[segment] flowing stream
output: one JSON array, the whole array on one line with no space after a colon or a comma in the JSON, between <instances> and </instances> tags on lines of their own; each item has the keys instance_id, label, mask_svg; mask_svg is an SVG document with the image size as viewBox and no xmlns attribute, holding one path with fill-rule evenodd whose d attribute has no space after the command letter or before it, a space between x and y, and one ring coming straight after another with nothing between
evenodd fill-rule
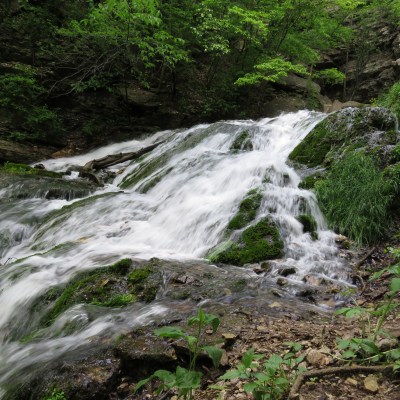
<instances>
[{"instance_id":1,"label":"flowing stream","mask_svg":"<svg viewBox=\"0 0 400 400\"><path fill-rule=\"evenodd\" d=\"M251 189L261 189L263 198L256 220L266 215L277 224L285 244L285 257L273 262L274 268L293 267L297 270L288 280L300 286L305 275L315 274L326 279L345 282L348 268L338 254L334 233L328 230L312 192L297 188L301 178L287 162L288 154L325 115L306 111L301 111L271 119L234 121L198 125L190 129L160 132L142 141L135 140L108 146L82 156L44 161L45 168L55 171L66 171L68 167L84 164L90 160L114 153L134 151L161 140L165 141L150 153L133 162L128 162L108 169L116 175L113 180L84 200L51 200L35 197L10 201L4 188L0 205L1 217L0 280L0 384L5 390L10 381L63 354L67 355L90 344L94 337L111 336L123 330L146 324L172 311L168 303L160 301L147 305L137 304L127 308L98 312L89 319L80 305L64 313L54 325L60 324L65 319L74 318L80 322L80 329L69 335L58 337L54 334L56 327L50 327L46 338L26 344L18 340L34 326L39 317L31 313L31 304L50 288L67 283L77 272L109 264L126 257L141 259L157 258L187 262L204 258L210 250L223 241L227 224L237 212L240 203ZM313 214L318 226L318 240L313 240L295 217L305 213ZM243 131L247 131L253 149L232 151L231 146ZM274 276L274 269L269 277L253 275L261 284ZM64 179L74 179L74 173Z\"/></svg>"}]
</instances>

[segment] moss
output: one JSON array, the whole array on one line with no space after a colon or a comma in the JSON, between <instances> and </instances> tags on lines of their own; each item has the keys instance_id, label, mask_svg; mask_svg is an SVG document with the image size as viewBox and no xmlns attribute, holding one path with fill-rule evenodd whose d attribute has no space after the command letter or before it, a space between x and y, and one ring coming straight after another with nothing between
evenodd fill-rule
<instances>
[{"instance_id":1,"label":"moss","mask_svg":"<svg viewBox=\"0 0 400 400\"><path fill-rule=\"evenodd\" d=\"M310 233L311 237L314 241L318 239L317 228L317 224L315 219L312 215L306 214L301 214L296 217L296 218L303 226L303 231L306 233Z\"/></svg>"},{"instance_id":2,"label":"moss","mask_svg":"<svg viewBox=\"0 0 400 400\"><path fill-rule=\"evenodd\" d=\"M233 290L234 292L238 292L242 291L245 287L247 282L246 281L245 279L237 279L233 284Z\"/></svg>"},{"instance_id":3,"label":"moss","mask_svg":"<svg viewBox=\"0 0 400 400\"><path fill-rule=\"evenodd\" d=\"M9 174L26 176L24 175L32 175L58 178L62 176L61 174L55 172L37 168L33 168L25 164L21 164L6 162L3 167L0 168L0 170L5 172Z\"/></svg>"},{"instance_id":4,"label":"moss","mask_svg":"<svg viewBox=\"0 0 400 400\"><path fill-rule=\"evenodd\" d=\"M289 158L292 161L304 164L310 167L314 167L322 164L327 154L331 148L331 144L329 136L329 131L322 120L309 135L290 153Z\"/></svg>"},{"instance_id":5,"label":"moss","mask_svg":"<svg viewBox=\"0 0 400 400\"><path fill-rule=\"evenodd\" d=\"M152 274L152 270L148 268L139 268L130 273L128 277L128 281L132 284L137 284L142 282L146 279Z\"/></svg>"},{"instance_id":6,"label":"moss","mask_svg":"<svg viewBox=\"0 0 400 400\"><path fill-rule=\"evenodd\" d=\"M238 134L235 139L230 148L230 150L236 152L241 150L246 151L252 151L253 149L253 145L250 138L250 133L248 130L244 130Z\"/></svg>"},{"instance_id":7,"label":"moss","mask_svg":"<svg viewBox=\"0 0 400 400\"><path fill-rule=\"evenodd\" d=\"M261 193L257 189L249 191L244 200L240 204L238 213L236 214L228 224L227 229L231 230L235 230L243 228L255 219L257 211L259 208L261 203L262 197Z\"/></svg>"},{"instance_id":8,"label":"moss","mask_svg":"<svg viewBox=\"0 0 400 400\"><path fill-rule=\"evenodd\" d=\"M93 301L92 304L101 306L106 307L123 307L131 303L136 300L135 296L131 294L118 294L104 301Z\"/></svg>"},{"instance_id":9,"label":"moss","mask_svg":"<svg viewBox=\"0 0 400 400\"><path fill-rule=\"evenodd\" d=\"M125 305L135 300L135 297L129 292L129 288L123 284L121 276L127 273L132 263L131 259L122 259L114 264L78 274L71 282L69 282L55 302L50 311L41 319L41 326L50 326L58 316L74 304L83 303L99 305L112 307ZM44 296L49 297L53 291L58 290L53 288ZM59 294L55 291L55 295ZM121 291L126 293L120 293Z\"/></svg>"},{"instance_id":10,"label":"moss","mask_svg":"<svg viewBox=\"0 0 400 400\"><path fill-rule=\"evenodd\" d=\"M138 191L141 193L146 193L159 183L159 182L173 170L172 166L171 168L169 168L164 171L162 171L154 176L153 178L149 180L139 187Z\"/></svg>"},{"instance_id":11,"label":"moss","mask_svg":"<svg viewBox=\"0 0 400 400\"><path fill-rule=\"evenodd\" d=\"M322 179L323 179L324 174L320 172L318 172L303 178L303 180L299 183L298 187L302 189L310 190L314 188L316 183Z\"/></svg>"},{"instance_id":12,"label":"moss","mask_svg":"<svg viewBox=\"0 0 400 400\"><path fill-rule=\"evenodd\" d=\"M215 256L215 261L228 264L241 265L279 257L283 248L283 243L277 228L268 218L264 218L255 225L244 230L238 243L234 243L225 250Z\"/></svg>"},{"instance_id":13,"label":"moss","mask_svg":"<svg viewBox=\"0 0 400 400\"><path fill-rule=\"evenodd\" d=\"M110 272L125 275L128 271L132 265L132 260L128 258L124 258L126 259L122 259L115 263L109 266L108 269Z\"/></svg>"},{"instance_id":14,"label":"moss","mask_svg":"<svg viewBox=\"0 0 400 400\"><path fill-rule=\"evenodd\" d=\"M395 131L395 118L389 111L382 108L374 107L366 107L357 109L351 108L344 109L330 115L325 119L319 123L314 128L298 146L293 150L289 156L289 160L312 167L319 165L327 165L331 161L340 157L343 153L350 152L360 147L382 145L391 145L396 143L397 139L397 134ZM379 143L375 143L374 134L378 131L386 131L379 139Z\"/></svg>"}]
</instances>

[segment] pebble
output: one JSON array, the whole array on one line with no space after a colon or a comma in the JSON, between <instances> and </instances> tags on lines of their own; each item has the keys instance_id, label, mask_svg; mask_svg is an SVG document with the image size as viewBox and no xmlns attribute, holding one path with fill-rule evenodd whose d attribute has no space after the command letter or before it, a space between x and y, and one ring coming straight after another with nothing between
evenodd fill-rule
<instances>
[{"instance_id":1,"label":"pebble","mask_svg":"<svg viewBox=\"0 0 400 400\"><path fill-rule=\"evenodd\" d=\"M364 380L364 385L365 389L373 393L375 393L379 391L379 386L378 382L377 377L373 375L368 375Z\"/></svg>"}]
</instances>

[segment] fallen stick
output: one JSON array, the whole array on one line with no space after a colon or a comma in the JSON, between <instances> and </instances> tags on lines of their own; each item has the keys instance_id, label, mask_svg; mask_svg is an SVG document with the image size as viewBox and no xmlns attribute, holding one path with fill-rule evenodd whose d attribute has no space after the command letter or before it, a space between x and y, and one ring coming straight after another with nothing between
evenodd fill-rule
<instances>
[{"instance_id":1,"label":"fallen stick","mask_svg":"<svg viewBox=\"0 0 400 400\"><path fill-rule=\"evenodd\" d=\"M391 371L393 367L392 365L380 366L360 366L347 366L331 367L323 369L318 370L314 370L305 372L298 375L289 393L288 399L295 399L298 397L299 393L298 393L305 380L311 378L334 374L345 374L365 372L367 373L374 372L382 372Z\"/></svg>"},{"instance_id":2,"label":"fallen stick","mask_svg":"<svg viewBox=\"0 0 400 400\"><path fill-rule=\"evenodd\" d=\"M83 169L88 171L93 170L97 170L109 167L127 161L139 158L141 156L149 152L150 152L165 141L161 141L153 144L149 146L143 148L135 152L123 153L112 155L108 155L104 157L99 159L95 159L90 161L83 166Z\"/></svg>"}]
</instances>

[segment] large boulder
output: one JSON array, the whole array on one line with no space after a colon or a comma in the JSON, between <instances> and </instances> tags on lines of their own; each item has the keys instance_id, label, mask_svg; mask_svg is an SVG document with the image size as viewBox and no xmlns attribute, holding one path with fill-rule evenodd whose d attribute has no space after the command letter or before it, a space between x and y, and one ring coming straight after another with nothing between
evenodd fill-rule
<instances>
[{"instance_id":1,"label":"large boulder","mask_svg":"<svg viewBox=\"0 0 400 400\"><path fill-rule=\"evenodd\" d=\"M325 166L331 163L331 161L339 157L347 151L361 148L378 153L382 162L387 164L387 158L393 148L397 143L399 138L398 132L396 131L397 125L396 117L388 110L382 107L366 107L362 108L346 108L332 114L315 126L315 127L299 145L289 154L289 159L295 162L312 167L320 165Z\"/></svg>"}]
</instances>

